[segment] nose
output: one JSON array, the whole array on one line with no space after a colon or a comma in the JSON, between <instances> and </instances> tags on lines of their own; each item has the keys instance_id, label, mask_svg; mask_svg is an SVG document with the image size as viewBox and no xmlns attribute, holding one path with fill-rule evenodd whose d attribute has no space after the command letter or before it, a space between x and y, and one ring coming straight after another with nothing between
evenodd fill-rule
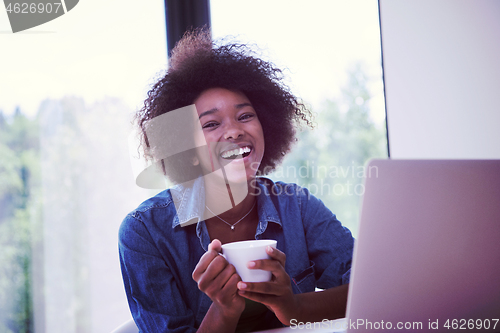
<instances>
[{"instance_id":1,"label":"nose","mask_svg":"<svg viewBox=\"0 0 500 333\"><path fill-rule=\"evenodd\" d=\"M224 134L224 139L227 140L235 140L243 136L244 132L239 123L233 121L226 126Z\"/></svg>"}]
</instances>

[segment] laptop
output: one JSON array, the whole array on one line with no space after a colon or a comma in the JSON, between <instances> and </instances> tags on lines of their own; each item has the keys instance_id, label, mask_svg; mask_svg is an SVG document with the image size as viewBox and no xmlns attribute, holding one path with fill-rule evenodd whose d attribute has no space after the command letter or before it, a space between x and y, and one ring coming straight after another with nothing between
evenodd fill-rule
<instances>
[{"instance_id":1,"label":"laptop","mask_svg":"<svg viewBox=\"0 0 500 333\"><path fill-rule=\"evenodd\" d=\"M358 237L355 246L345 325L348 332L399 330L426 332L475 331L500 332L500 160L372 160L366 167L366 174Z\"/></svg>"}]
</instances>

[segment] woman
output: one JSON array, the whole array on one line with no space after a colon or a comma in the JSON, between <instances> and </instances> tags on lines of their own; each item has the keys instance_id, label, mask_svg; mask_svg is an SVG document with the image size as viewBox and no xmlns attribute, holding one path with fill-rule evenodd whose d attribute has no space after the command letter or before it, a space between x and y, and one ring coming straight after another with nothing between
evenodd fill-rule
<instances>
[{"instance_id":1,"label":"woman","mask_svg":"<svg viewBox=\"0 0 500 333\"><path fill-rule=\"evenodd\" d=\"M277 183L260 176L273 170L281 161L295 140L295 126L300 122L310 123L310 115L281 82L281 71L252 55L247 46L234 44L214 47L207 32L197 31L185 35L173 51L168 72L150 91L144 107L137 116L146 156L160 162L166 176L180 185L167 190L144 202L124 219L120 231L120 258L124 282L130 308L137 325L143 332L245 332L290 325L291 320L309 322L344 317L353 245L352 235L323 204L305 189L293 184ZM272 281L259 283L243 283L233 267L220 254L221 244L250 239L277 239L277 249L267 248L270 259L247 263L250 268L272 271ZM158 119L191 104L195 105L195 124L189 137L197 148L166 158L158 152L163 150L151 143L151 127L165 137L164 141L175 142L171 132L186 132L186 127L173 126L167 131L151 125ZM315 288L326 289L315 293Z\"/></svg>"}]
</instances>

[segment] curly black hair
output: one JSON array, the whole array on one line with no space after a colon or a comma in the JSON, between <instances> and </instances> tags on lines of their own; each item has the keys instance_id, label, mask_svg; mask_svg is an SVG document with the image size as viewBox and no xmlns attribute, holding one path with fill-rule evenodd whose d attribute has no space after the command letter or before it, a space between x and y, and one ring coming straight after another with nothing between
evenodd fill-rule
<instances>
[{"instance_id":1,"label":"curly black hair","mask_svg":"<svg viewBox=\"0 0 500 333\"><path fill-rule=\"evenodd\" d=\"M265 151L259 170L260 174L266 174L275 169L290 150L295 139L296 127L303 122L312 128L312 116L310 112L283 82L283 72L272 64L257 57L248 45L232 43L218 46L213 42L208 29L198 29L186 33L172 51L167 72L149 91L143 107L136 113L136 120L142 135L142 141L146 146L145 153L148 157L148 141L145 135L145 127L148 121L167 112L192 104L201 93L210 88L223 88L244 93L253 105L263 129L265 146ZM177 157L176 161L163 161L169 165L166 169L163 164L165 174L172 180L179 182L185 180L175 174L175 169L185 169L190 163L185 161L181 163Z\"/></svg>"}]
</instances>

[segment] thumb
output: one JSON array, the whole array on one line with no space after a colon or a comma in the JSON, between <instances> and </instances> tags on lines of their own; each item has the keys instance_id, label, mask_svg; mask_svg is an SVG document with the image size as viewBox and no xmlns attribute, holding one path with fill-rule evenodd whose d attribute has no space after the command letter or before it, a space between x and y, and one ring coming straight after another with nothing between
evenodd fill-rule
<instances>
[{"instance_id":1,"label":"thumb","mask_svg":"<svg viewBox=\"0 0 500 333\"><path fill-rule=\"evenodd\" d=\"M221 243L218 239L214 239L209 245L208 247L208 251L214 250L215 251L220 253L222 250Z\"/></svg>"}]
</instances>

